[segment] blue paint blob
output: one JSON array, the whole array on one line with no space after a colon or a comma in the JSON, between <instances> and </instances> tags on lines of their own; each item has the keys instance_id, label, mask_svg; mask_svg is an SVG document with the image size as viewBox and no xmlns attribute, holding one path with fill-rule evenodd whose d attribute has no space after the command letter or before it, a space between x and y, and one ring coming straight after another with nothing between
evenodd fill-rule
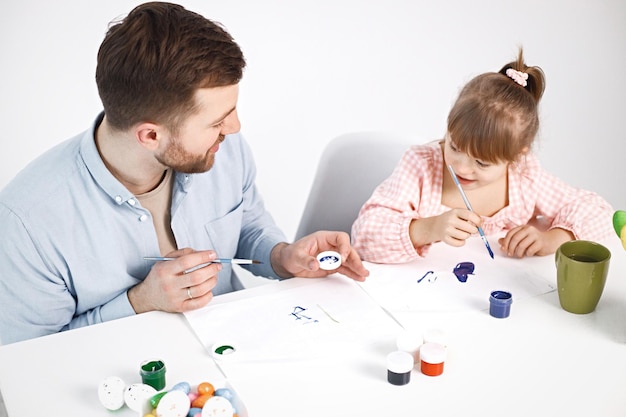
<instances>
[{"instance_id":1,"label":"blue paint blob","mask_svg":"<svg viewBox=\"0 0 626 417\"><path fill-rule=\"evenodd\" d=\"M472 262L461 262L454 267L453 272L459 281L460 282L467 282L468 276L469 275L473 274L475 266Z\"/></svg>"},{"instance_id":2,"label":"blue paint blob","mask_svg":"<svg viewBox=\"0 0 626 417\"><path fill-rule=\"evenodd\" d=\"M335 263L340 261L339 257L331 255L332 256L325 256L320 258L319 261L322 262L328 262Z\"/></svg>"},{"instance_id":3,"label":"blue paint blob","mask_svg":"<svg viewBox=\"0 0 626 417\"><path fill-rule=\"evenodd\" d=\"M434 274L434 271L427 271L421 278L417 280L417 283L419 283L427 277L428 275L433 274ZM429 277L429 281L430 283L430 279Z\"/></svg>"}]
</instances>

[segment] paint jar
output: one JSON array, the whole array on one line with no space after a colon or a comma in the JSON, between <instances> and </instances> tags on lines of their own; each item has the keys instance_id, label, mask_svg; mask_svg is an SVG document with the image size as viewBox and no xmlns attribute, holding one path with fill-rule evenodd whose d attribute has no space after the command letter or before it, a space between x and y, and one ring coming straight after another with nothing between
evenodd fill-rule
<instances>
[{"instance_id":1,"label":"paint jar","mask_svg":"<svg viewBox=\"0 0 626 417\"><path fill-rule=\"evenodd\" d=\"M395 351L388 354L386 359L387 365L387 378L388 382L394 385L407 385L410 381L411 372L414 366L414 357L410 353L403 351Z\"/></svg>"},{"instance_id":2,"label":"paint jar","mask_svg":"<svg viewBox=\"0 0 626 417\"><path fill-rule=\"evenodd\" d=\"M432 328L426 330L423 334L423 343L437 343L442 345L447 348L447 336L445 332L441 329L437 328Z\"/></svg>"},{"instance_id":3,"label":"paint jar","mask_svg":"<svg viewBox=\"0 0 626 417\"><path fill-rule=\"evenodd\" d=\"M163 389L166 384L166 369L165 365L162 360L156 359L150 359L152 360L147 360L141 363L140 368L140 373L143 383L152 387L158 391Z\"/></svg>"},{"instance_id":4,"label":"paint jar","mask_svg":"<svg viewBox=\"0 0 626 417\"><path fill-rule=\"evenodd\" d=\"M496 318L505 318L509 316L512 302L512 297L511 293L504 291L493 291L491 294L489 299L490 303L490 315Z\"/></svg>"},{"instance_id":5,"label":"paint jar","mask_svg":"<svg viewBox=\"0 0 626 417\"><path fill-rule=\"evenodd\" d=\"M399 351L403 351L409 353L413 356L415 364L416 356L422 343L422 340L417 332L408 331L404 331L398 335L396 341L396 346Z\"/></svg>"},{"instance_id":6,"label":"paint jar","mask_svg":"<svg viewBox=\"0 0 626 417\"><path fill-rule=\"evenodd\" d=\"M421 370L422 373L429 376L437 376L443 374L445 360L447 355L446 349L442 344L430 342L422 345L419 352L420 356Z\"/></svg>"}]
</instances>

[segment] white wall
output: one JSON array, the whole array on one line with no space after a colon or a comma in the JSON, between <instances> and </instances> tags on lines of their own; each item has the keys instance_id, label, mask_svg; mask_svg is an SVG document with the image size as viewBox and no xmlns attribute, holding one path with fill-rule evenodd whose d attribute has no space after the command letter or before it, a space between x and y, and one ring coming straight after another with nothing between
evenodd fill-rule
<instances>
[{"instance_id":1,"label":"white wall","mask_svg":"<svg viewBox=\"0 0 626 417\"><path fill-rule=\"evenodd\" d=\"M626 3L622 0L472 0L417 1L413 0L320 0L305 2L282 0L184 0L181 5L223 23L244 49L249 64L241 87L239 112L243 131L253 147L259 168L258 183L268 206L289 237L295 233L322 148L334 136L354 130L386 130L404 134L412 141L419 144L442 136L447 113L460 87L476 74L497 69L515 56L517 45L524 45L528 64L542 66L548 78L542 109L543 124L538 150L544 165L569 183L599 192L617 208L626 209L625 179L626 137L623 127L626 114ZM0 188L4 185L29 161L53 145L88 128L100 108L94 77L97 50L109 22L141 2L126 0L61 0L52 2L43 0L3 1L0 23L0 128Z\"/></svg>"}]
</instances>

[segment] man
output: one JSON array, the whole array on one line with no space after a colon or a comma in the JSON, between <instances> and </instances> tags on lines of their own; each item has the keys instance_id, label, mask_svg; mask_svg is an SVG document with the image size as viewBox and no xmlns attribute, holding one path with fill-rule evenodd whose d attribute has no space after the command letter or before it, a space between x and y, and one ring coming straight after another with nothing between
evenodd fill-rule
<instances>
[{"instance_id":1,"label":"man","mask_svg":"<svg viewBox=\"0 0 626 417\"><path fill-rule=\"evenodd\" d=\"M53 148L28 166L0 194L0 306L0 341L8 343L153 310L181 312L203 307L216 295L242 288L230 265L216 263L191 271L196 266L221 258L244 258L262 261L248 268L255 274L272 278L303 277L322 277L334 272L320 269L315 254L330 249L341 253L344 261L338 271L356 280L363 281L368 274L356 252L351 248L347 233L319 231L289 245L265 208L254 183L256 170L250 149L241 135L237 111L238 85L246 63L239 47L221 26L180 6L167 3L146 3L135 8L125 19L111 26L98 52L96 79L104 110L89 130ZM143 259L152 255L177 258L167 262L156 262Z\"/></svg>"}]
</instances>

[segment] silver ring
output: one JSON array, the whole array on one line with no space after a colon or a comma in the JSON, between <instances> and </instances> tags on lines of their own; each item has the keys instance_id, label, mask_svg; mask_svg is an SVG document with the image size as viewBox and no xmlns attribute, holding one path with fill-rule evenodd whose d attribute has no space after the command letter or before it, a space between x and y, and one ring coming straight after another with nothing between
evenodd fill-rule
<instances>
[{"instance_id":1,"label":"silver ring","mask_svg":"<svg viewBox=\"0 0 626 417\"><path fill-rule=\"evenodd\" d=\"M187 294L190 300L194 298L193 297L190 290L190 287L187 287Z\"/></svg>"}]
</instances>

